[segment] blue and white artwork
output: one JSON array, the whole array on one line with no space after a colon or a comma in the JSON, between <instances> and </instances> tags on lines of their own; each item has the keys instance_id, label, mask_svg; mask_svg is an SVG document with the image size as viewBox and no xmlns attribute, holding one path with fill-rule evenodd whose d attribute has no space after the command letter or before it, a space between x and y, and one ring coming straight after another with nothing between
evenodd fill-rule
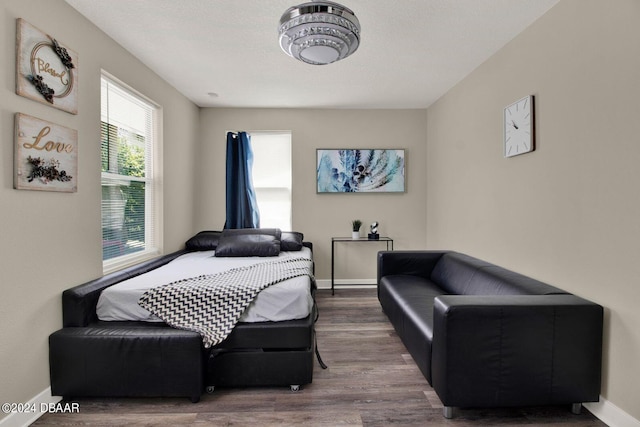
<instances>
[{"instance_id":1,"label":"blue and white artwork","mask_svg":"<svg viewBox=\"0 0 640 427\"><path fill-rule=\"evenodd\" d=\"M398 149L319 149L317 153L317 193L393 192L405 192L405 159L404 150Z\"/></svg>"}]
</instances>

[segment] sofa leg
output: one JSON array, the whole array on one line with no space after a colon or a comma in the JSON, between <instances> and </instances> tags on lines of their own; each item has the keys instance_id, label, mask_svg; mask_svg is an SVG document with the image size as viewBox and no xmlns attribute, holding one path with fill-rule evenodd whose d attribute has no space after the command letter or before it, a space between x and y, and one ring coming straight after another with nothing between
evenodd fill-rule
<instances>
[{"instance_id":1,"label":"sofa leg","mask_svg":"<svg viewBox=\"0 0 640 427\"><path fill-rule=\"evenodd\" d=\"M582 404L580 403L573 403L571 408L571 412L574 414L579 415L581 412Z\"/></svg>"},{"instance_id":2,"label":"sofa leg","mask_svg":"<svg viewBox=\"0 0 640 427\"><path fill-rule=\"evenodd\" d=\"M443 409L443 416L448 419L452 419L453 417L453 407L449 406L444 406Z\"/></svg>"}]
</instances>

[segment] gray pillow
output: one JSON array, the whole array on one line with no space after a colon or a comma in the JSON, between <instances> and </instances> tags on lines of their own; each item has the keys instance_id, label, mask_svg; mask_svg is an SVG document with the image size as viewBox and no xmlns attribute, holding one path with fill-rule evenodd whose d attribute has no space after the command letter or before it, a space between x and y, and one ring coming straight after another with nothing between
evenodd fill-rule
<instances>
[{"instance_id":1,"label":"gray pillow","mask_svg":"<svg viewBox=\"0 0 640 427\"><path fill-rule=\"evenodd\" d=\"M219 239L222 233L221 231L201 231L189 239L185 244L187 250L194 251L200 251L215 250L218 244Z\"/></svg>"},{"instance_id":2,"label":"gray pillow","mask_svg":"<svg viewBox=\"0 0 640 427\"><path fill-rule=\"evenodd\" d=\"M246 228L242 229L227 229L223 230L223 234L227 236L244 235L270 235L274 236L278 240L280 240L282 232L279 228Z\"/></svg>"},{"instance_id":3,"label":"gray pillow","mask_svg":"<svg viewBox=\"0 0 640 427\"><path fill-rule=\"evenodd\" d=\"M289 232L284 232L284 230L281 234L281 251L300 251L303 246L302 242L303 242L304 237L302 233L293 231Z\"/></svg>"},{"instance_id":4,"label":"gray pillow","mask_svg":"<svg viewBox=\"0 0 640 427\"><path fill-rule=\"evenodd\" d=\"M218 242L215 254L216 257L269 257L278 256L280 252L280 240L273 235L245 232L241 231L250 229L243 229L241 230L224 230Z\"/></svg>"}]
</instances>

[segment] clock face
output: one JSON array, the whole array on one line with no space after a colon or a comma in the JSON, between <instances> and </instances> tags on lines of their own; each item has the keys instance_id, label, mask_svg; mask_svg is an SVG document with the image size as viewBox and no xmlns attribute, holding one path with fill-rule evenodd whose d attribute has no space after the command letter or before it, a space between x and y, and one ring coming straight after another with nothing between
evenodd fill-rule
<instances>
[{"instance_id":1,"label":"clock face","mask_svg":"<svg viewBox=\"0 0 640 427\"><path fill-rule=\"evenodd\" d=\"M533 113L533 96L527 96L504 108L504 156L509 157L530 152L534 150L534 141L533 132L534 128Z\"/></svg>"}]
</instances>

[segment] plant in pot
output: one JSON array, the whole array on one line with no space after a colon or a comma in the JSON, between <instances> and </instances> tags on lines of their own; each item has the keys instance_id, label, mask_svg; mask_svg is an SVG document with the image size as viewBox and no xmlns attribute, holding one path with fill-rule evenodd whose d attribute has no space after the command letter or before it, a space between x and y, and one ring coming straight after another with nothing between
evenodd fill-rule
<instances>
[{"instance_id":1,"label":"plant in pot","mask_svg":"<svg viewBox=\"0 0 640 427\"><path fill-rule=\"evenodd\" d=\"M356 219L352 221L352 238L355 239L359 239L360 237L360 229L362 224L362 220Z\"/></svg>"}]
</instances>

